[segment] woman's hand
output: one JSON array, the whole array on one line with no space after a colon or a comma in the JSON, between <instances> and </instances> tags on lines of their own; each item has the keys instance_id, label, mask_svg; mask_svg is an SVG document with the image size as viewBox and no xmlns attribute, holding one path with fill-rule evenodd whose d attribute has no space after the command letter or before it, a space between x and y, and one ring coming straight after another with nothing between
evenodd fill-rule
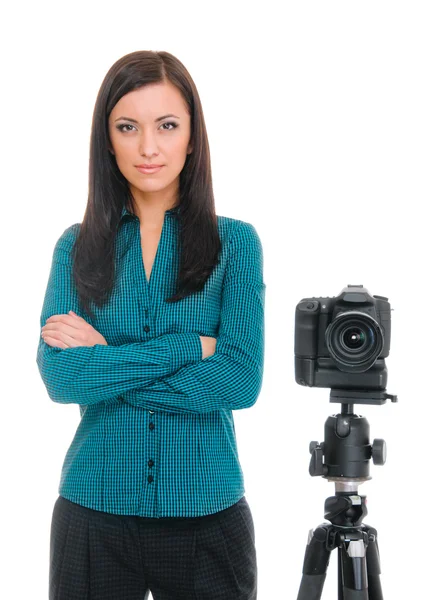
<instances>
[{"instance_id":1,"label":"woman's hand","mask_svg":"<svg viewBox=\"0 0 445 600\"><path fill-rule=\"evenodd\" d=\"M108 345L104 337L82 318L72 311L67 314L55 315L48 318L41 331L44 342L53 347L58 347L63 349L80 346Z\"/></svg>"},{"instance_id":2,"label":"woman's hand","mask_svg":"<svg viewBox=\"0 0 445 600\"><path fill-rule=\"evenodd\" d=\"M202 359L203 358L204 359L214 354L216 347L216 338L212 337L204 336L200 336L203 353Z\"/></svg>"}]
</instances>

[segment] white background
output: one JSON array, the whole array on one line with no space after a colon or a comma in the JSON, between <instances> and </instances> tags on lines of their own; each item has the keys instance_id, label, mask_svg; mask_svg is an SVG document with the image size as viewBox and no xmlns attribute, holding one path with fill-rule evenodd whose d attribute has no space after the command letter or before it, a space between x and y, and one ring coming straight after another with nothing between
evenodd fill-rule
<instances>
[{"instance_id":1,"label":"white background","mask_svg":"<svg viewBox=\"0 0 445 600\"><path fill-rule=\"evenodd\" d=\"M445 11L443 2L422 1L276 2L90 2L85 5L23 2L2 17L2 237L2 402L2 539L4 571L0 580L0 597L9 599L47 599L50 524L62 463L79 421L78 405L58 405L49 400L35 362L40 330L39 319L55 241L67 226L82 220L86 204L90 124L96 95L107 70L120 56L139 49L167 50L182 60L196 83L202 101L210 143L217 213L253 223L263 242L266 291L266 354L263 389L255 407L235 413L239 451L256 530L260 600L293 600L297 596L308 530L323 522L324 499L334 493L334 485L308 474L310 440L322 440L325 419L339 407L329 403L329 390L303 388L294 382L294 306L305 296L335 296L348 284L364 284L371 293L389 297L393 310L388 392L398 394L399 404L355 408L371 422L371 438L383 437L389 448L385 467L370 466L373 479L358 489L368 496L368 522L379 530L384 598L438 598L442 595L443 383L443 223L445 135L444 39ZM336 553L332 555L322 600L337 599Z\"/></svg>"}]
</instances>

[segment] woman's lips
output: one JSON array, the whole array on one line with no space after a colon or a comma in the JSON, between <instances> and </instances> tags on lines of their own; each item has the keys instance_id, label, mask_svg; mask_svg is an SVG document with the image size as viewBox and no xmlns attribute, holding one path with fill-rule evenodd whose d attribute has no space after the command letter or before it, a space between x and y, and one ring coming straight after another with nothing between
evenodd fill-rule
<instances>
[{"instance_id":1,"label":"woman's lips","mask_svg":"<svg viewBox=\"0 0 445 600\"><path fill-rule=\"evenodd\" d=\"M143 167L137 166L138 171L145 174L150 174L158 172L163 166L162 164L161 166L155 167Z\"/></svg>"}]
</instances>

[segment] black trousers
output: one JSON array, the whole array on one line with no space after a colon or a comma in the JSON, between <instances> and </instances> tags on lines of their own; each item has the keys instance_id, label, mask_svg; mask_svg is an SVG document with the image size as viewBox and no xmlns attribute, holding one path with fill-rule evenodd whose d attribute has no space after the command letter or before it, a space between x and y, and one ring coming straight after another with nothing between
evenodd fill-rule
<instances>
[{"instance_id":1,"label":"black trousers","mask_svg":"<svg viewBox=\"0 0 445 600\"><path fill-rule=\"evenodd\" d=\"M153 518L111 514L84 507L59 496L55 503L52 517L50 543L49 600L147 600L150 590L155 600L257 600L257 570L254 525L250 509L245 497L231 507L211 515L193 518Z\"/></svg>"}]
</instances>

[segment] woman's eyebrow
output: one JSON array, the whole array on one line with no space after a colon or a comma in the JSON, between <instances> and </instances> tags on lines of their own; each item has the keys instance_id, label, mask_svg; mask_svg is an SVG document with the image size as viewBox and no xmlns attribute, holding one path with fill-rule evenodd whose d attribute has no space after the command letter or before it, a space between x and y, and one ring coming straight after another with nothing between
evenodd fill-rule
<instances>
[{"instance_id":1,"label":"woman's eyebrow","mask_svg":"<svg viewBox=\"0 0 445 600\"><path fill-rule=\"evenodd\" d=\"M155 119L155 122L158 122L166 118L172 117L179 118L177 119L181 118L173 114L169 114L162 116ZM138 124L138 121L134 119L128 117L122 116L115 120L115 122L119 120L125 120Z\"/></svg>"}]
</instances>

